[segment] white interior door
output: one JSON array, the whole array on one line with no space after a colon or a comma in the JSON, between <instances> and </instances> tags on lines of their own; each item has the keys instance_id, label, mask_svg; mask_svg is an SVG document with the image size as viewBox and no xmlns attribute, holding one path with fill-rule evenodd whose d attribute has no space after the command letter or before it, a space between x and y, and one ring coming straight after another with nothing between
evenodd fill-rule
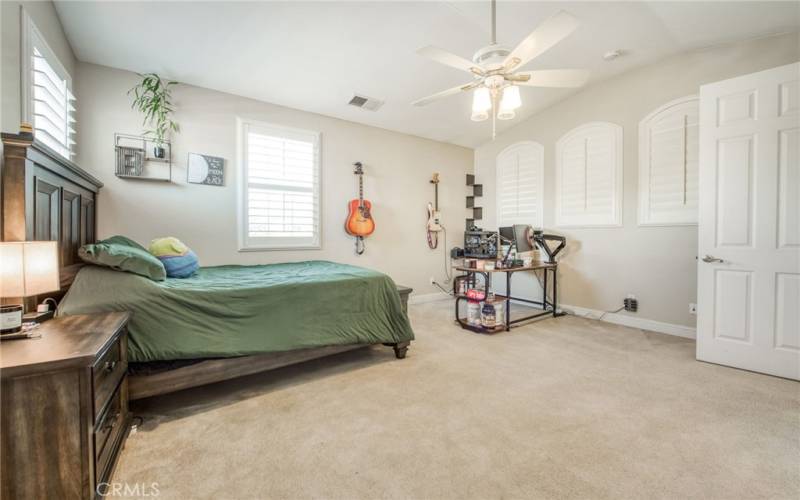
<instances>
[{"instance_id":1,"label":"white interior door","mask_svg":"<svg viewBox=\"0 0 800 500\"><path fill-rule=\"evenodd\" d=\"M800 379L800 142L800 63L796 63L703 86L700 91L700 179L697 359L793 379Z\"/></svg>"}]
</instances>

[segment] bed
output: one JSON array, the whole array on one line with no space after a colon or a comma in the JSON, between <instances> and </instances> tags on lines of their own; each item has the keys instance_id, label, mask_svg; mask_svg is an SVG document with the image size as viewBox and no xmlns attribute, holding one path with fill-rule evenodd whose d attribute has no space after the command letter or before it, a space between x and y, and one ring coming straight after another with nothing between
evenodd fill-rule
<instances>
[{"instance_id":1,"label":"bed","mask_svg":"<svg viewBox=\"0 0 800 500\"><path fill-rule=\"evenodd\" d=\"M129 327L129 361L146 362L206 358L231 357L335 345L396 344L412 341L413 334L394 282L384 274L360 267L324 261L303 262L250 266L225 266L201 268L193 277L182 279L172 278L159 282L137 275L96 266L85 266L77 275L69 291L60 303L57 315L68 315L127 310L133 312Z\"/></svg>"},{"instance_id":2,"label":"bed","mask_svg":"<svg viewBox=\"0 0 800 500\"><path fill-rule=\"evenodd\" d=\"M396 286L387 275L359 267L320 261L254 266L225 266L202 268L195 277L181 280L171 279L158 283L137 275L81 264L76 252L82 244L95 242L97 206L94 200L102 184L70 161L64 159L42 144L25 135L1 134L4 146L2 235L4 241L35 240L60 240L62 289L51 295L60 300L58 315L124 310L133 312L129 330L129 353L132 369L129 389L130 399L143 398L262 371L369 345L383 344L392 347L397 358L404 358L413 335L403 303L411 290ZM29 310L35 305L35 297L26 303Z\"/></svg>"}]
</instances>

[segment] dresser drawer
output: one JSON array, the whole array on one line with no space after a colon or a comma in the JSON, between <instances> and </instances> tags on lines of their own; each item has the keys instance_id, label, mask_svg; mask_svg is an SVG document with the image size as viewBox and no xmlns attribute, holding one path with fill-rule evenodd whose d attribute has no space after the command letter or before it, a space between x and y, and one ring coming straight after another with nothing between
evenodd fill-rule
<instances>
[{"instance_id":1,"label":"dresser drawer","mask_svg":"<svg viewBox=\"0 0 800 500\"><path fill-rule=\"evenodd\" d=\"M100 415L94 430L94 451L97 479L98 484L107 480L111 464L119 446L122 437L126 430L125 420L127 419L127 379L123 378L110 400Z\"/></svg>"},{"instance_id":2,"label":"dresser drawer","mask_svg":"<svg viewBox=\"0 0 800 500\"><path fill-rule=\"evenodd\" d=\"M123 353L126 346L124 342L126 338L124 333L115 339L113 343L98 358L93 367L92 374L93 378L94 412L95 422L99 418L101 413L127 370L127 365L126 358Z\"/></svg>"}]
</instances>

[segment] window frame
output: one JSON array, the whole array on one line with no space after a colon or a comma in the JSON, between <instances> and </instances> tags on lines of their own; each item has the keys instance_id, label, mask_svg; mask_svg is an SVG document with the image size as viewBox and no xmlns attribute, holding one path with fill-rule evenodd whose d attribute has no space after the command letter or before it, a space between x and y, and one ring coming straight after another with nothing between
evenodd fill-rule
<instances>
[{"instance_id":1,"label":"window frame","mask_svg":"<svg viewBox=\"0 0 800 500\"><path fill-rule=\"evenodd\" d=\"M649 124L656 118L671 109L693 102L697 104L699 116L699 97L695 94L672 100L658 107L640 121L638 131L639 137L638 180L638 225L643 227L674 226L698 226L698 216L699 208L695 211L693 220L653 220L648 208L650 203L650 191L649 187L650 181L650 160L650 133ZM698 153L698 175L699 173L699 151Z\"/></svg>"},{"instance_id":2,"label":"window frame","mask_svg":"<svg viewBox=\"0 0 800 500\"><path fill-rule=\"evenodd\" d=\"M624 167L623 158L624 154L623 133L623 127L612 122L596 121L577 126L560 137L556 144L555 171L556 175L555 184L556 189L555 198L555 226L565 228L614 228L623 227L624 175ZM576 136L584 134L587 130L600 126L606 128L611 132L615 150L612 168L615 177L613 185L613 197L612 204L613 212L608 220L597 222L590 221L585 219L571 222L565 221L562 212L562 198L563 152L565 145Z\"/></svg>"},{"instance_id":3,"label":"window frame","mask_svg":"<svg viewBox=\"0 0 800 500\"><path fill-rule=\"evenodd\" d=\"M536 204L537 220L529 222L535 227L541 228L544 224L544 167L545 169L544 147L541 143L530 140L515 142L504 149L495 157L495 190L496 222L498 227L503 225L501 208L500 183L501 172L500 167L501 158L505 155L513 153L515 150L528 147L532 147L539 163L538 171L535 174L537 185Z\"/></svg>"},{"instance_id":4,"label":"window frame","mask_svg":"<svg viewBox=\"0 0 800 500\"><path fill-rule=\"evenodd\" d=\"M20 46L21 90L21 121L31 124L35 132L35 100L33 72L33 50L35 46L43 57L59 77L65 80L68 93L73 96L73 80L66 68L51 48L31 17L24 8L21 8L20 25L21 42ZM72 160L75 155L75 142L72 138L78 134L67 134L67 140L68 160ZM70 124L69 119L70 115L68 111L66 126L69 130ZM76 123L75 112L72 112L73 123Z\"/></svg>"},{"instance_id":5,"label":"window frame","mask_svg":"<svg viewBox=\"0 0 800 500\"><path fill-rule=\"evenodd\" d=\"M238 252L261 251L314 250L322 250L322 213L321 208L323 200L322 195L322 132L284 126L278 124L245 118L237 117L237 173L239 180L237 184L237 215L238 237ZM251 129L255 129L275 133L278 137L297 136L303 136L313 139L315 155L313 170L315 183L312 191L315 195L316 203L314 209L314 215L316 223L314 234L311 238L297 238L285 237L277 238L248 236L248 191L249 187L248 176L248 152L247 135Z\"/></svg>"}]
</instances>

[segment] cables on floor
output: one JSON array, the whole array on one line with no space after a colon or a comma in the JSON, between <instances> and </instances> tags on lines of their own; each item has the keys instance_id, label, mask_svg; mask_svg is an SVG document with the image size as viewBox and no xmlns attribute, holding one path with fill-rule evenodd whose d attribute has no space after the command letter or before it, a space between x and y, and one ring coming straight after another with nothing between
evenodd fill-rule
<instances>
[{"instance_id":1,"label":"cables on floor","mask_svg":"<svg viewBox=\"0 0 800 500\"><path fill-rule=\"evenodd\" d=\"M448 255L447 242L447 236L446 229L442 224L441 226L443 237L443 243L442 248L443 256L444 272L446 279L446 284L449 285L452 283L452 272L450 268L450 263ZM445 288L438 282L434 280L433 284L438 288L449 295L453 295L453 291ZM438 247L438 234L434 232L428 231L428 235L429 247L431 240L431 235L432 233ZM436 248L435 246L430 248Z\"/></svg>"},{"instance_id":2,"label":"cables on floor","mask_svg":"<svg viewBox=\"0 0 800 500\"><path fill-rule=\"evenodd\" d=\"M607 314L614 314L619 312L624 309L624 305L616 310L604 311L603 310L602 314L596 316L591 313L579 314L574 311L569 311L569 313L575 316L582 317L588 319L599 320L603 320Z\"/></svg>"}]
</instances>

